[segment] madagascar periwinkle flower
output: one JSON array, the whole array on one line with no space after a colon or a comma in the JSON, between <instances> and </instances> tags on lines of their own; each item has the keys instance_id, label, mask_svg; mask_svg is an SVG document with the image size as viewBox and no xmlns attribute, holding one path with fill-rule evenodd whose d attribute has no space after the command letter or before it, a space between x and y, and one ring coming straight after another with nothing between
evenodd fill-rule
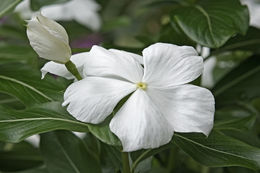
<instances>
[{"instance_id":1,"label":"madagascar periwinkle flower","mask_svg":"<svg viewBox=\"0 0 260 173\"><path fill-rule=\"evenodd\" d=\"M39 13L34 17L30 20L28 21L27 28L27 35L29 39L30 43L32 47L40 57L45 59L54 61L59 63L64 64L70 60L71 54L71 49L70 49L68 36L64 28L59 24L58 23L43 16Z\"/></svg>"},{"instance_id":2,"label":"madagascar periwinkle flower","mask_svg":"<svg viewBox=\"0 0 260 173\"><path fill-rule=\"evenodd\" d=\"M64 101L63 106L67 106L68 112L80 121L90 123L96 124L100 123L108 117L120 100L127 96L130 96L120 109L113 116L109 126L111 130L121 141L123 146L123 150L128 152L141 149L156 148L169 142L175 132L200 132L208 136L212 128L214 116L215 106L214 98L209 90L188 83L194 80L201 75L203 68L203 61L202 57L198 56L194 48L187 46L180 46L162 43L157 43L143 50L143 56L141 56L123 51L113 49L107 50L98 46L93 46L89 54L84 57L84 65L83 67L84 79L71 84L67 89L64 95ZM61 69L56 68L56 72L60 73ZM48 67L44 69L48 72Z\"/></svg>"}]
</instances>

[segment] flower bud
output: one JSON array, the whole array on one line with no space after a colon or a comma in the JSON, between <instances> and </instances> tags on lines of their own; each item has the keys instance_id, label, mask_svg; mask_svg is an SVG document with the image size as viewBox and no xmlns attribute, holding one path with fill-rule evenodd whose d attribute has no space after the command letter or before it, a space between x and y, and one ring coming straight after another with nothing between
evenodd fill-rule
<instances>
[{"instance_id":1,"label":"flower bud","mask_svg":"<svg viewBox=\"0 0 260 173\"><path fill-rule=\"evenodd\" d=\"M29 39L30 43L32 47L40 57L46 59L60 63L64 64L70 60L71 54L71 49L70 49L68 36L65 30L61 25L56 22L45 17L40 14L38 14L30 20L28 21L27 28L27 35Z\"/></svg>"}]
</instances>

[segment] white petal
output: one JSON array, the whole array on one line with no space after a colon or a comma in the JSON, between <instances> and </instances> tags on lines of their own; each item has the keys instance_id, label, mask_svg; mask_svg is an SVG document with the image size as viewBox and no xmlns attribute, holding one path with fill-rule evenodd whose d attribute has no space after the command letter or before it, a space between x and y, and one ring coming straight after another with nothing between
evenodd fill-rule
<instances>
[{"instance_id":1,"label":"white petal","mask_svg":"<svg viewBox=\"0 0 260 173\"><path fill-rule=\"evenodd\" d=\"M79 23L95 31L99 29L101 25L101 20L99 16L96 12L90 11L88 11L84 9L79 12L74 14L74 19Z\"/></svg>"},{"instance_id":2,"label":"white petal","mask_svg":"<svg viewBox=\"0 0 260 173\"><path fill-rule=\"evenodd\" d=\"M67 109L69 113L79 120L85 122L92 123L96 124L101 122L109 115L110 115L117 104L121 99L132 92L136 89L135 85L131 83L113 79L98 77L88 77L80 81L74 83L69 86L65 92L64 97L64 101L63 106L68 105Z\"/></svg>"},{"instance_id":3,"label":"white petal","mask_svg":"<svg viewBox=\"0 0 260 173\"><path fill-rule=\"evenodd\" d=\"M27 35L29 39L31 45L38 55L43 58L61 63L65 63L69 60L71 55L71 51L69 45L64 43L64 42L59 39L56 38L47 31L39 22L36 18L34 18L28 22L27 29Z\"/></svg>"},{"instance_id":4,"label":"white petal","mask_svg":"<svg viewBox=\"0 0 260 173\"><path fill-rule=\"evenodd\" d=\"M75 78L67 69L64 64L62 64L51 61L51 62L46 63L41 69L42 75L42 79L44 78L47 73L51 73L56 75L59 76L63 77L70 80L71 79L75 79ZM89 52L83 52L85 53L80 53L73 55L72 54L71 60L76 66L78 70L82 77L84 77L83 70L83 68L86 61L87 63L87 59L91 59L90 58Z\"/></svg>"},{"instance_id":5,"label":"white petal","mask_svg":"<svg viewBox=\"0 0 260 173\"><path fill-rule=\"evenodd\" d=\"M40 24L42 24L42 25L50 34L64 42L65 44L69 44L69 40L66 30L62 27L64 26L62 26L56 22L45 17L41 15L37 15L37 18Z\"/></svg>"},{"instance_id":6,"label":"white petal","mask_svg":"<svg viewBox=\"0 0 260 173\"><path fill-rule=\"evenodd\" d=\"M47 6L42 8L42 13L46 16L55 20L65 20L63 21L71 20L75 20L79 23L94 30L98 30L100 27L101 23L99 15L97 12L100 8L100 7L95 1L89 0L71 0L66 3L53 5Z\"/></svg>"},{"instance_id":7,"label":"white petal","mask_svg":"<svg viewBox=\"0 0 260 173\"><path fill-rule=\"evenodd\" d=\"M171 86L183 84L187 83L192 81L202 74L203 66L203 61L202 57L198 56L196 51L194 48L187 46L179 46L170 44L160 43L152 45L147 48L143 50L144 68L144 75L143 82L147 82L149 85L158 86Z\"/></svg>"},{"instance_id":8,"label":"white petal","mask_svg":"<svg viewBox=\"0 0 260 173\"><path fill-rule=\"evenodd\" d=\"M22 18L25 19L30 19L33 15L34 12L31 10L30 5L30 0L24 0L20 2L16 7L14 11L19 13Z\"/></svg>"},{"instance_id":9,"label":"white petal","mask_svg":"<svg viewBox=\"0 0 260 173\"><path fill-rule=\"evenodd\" d=\"M213 126L215 107L215 103L214 98L211 92L204 88L198 87L193 85L185 84L187 85L182 85L169 88L153 88L149 87L147 91L149 95L160 109L163 113L163 114L176 132L201 132L208 135L211 130Z\"/></svg>"},{"instance_id":10,"label":"white petal","mask_svg":"<svg viewBox=\"0 0 260 173\"><path fill-rule=\"evenodd\" d=\"M45 6L42 8L41 9L41 13L45 16L54 20L62 20L66 21L74 19L73 18L72 10L69 9L66 4L68 4L66 3L64 4L57 4L53 5Z\"/></svg>"},{"instance_id":11,"label":"white petal","mask_svg":"<svg viewBox=\"0 0 260 173\"><path fill-rule=\"evenodd\" d=\"M137 54L132 53L121 50L113 49L109 49L109 51L111 51L116 54L118 54L119 57L120 55L124 56L124 54L127 54L136 60L138 63L143 64L143 57Z\"/></svg>"},{"instance_id":12,"label":"white petal","mask_svg":"<svg viewBox=\"0 0 260 173\"><path fill-rule=\"evenodd\" d=\"M121 141L123 146L123 150L129 152L141 149L156 148L167 143L171 140L173 134L173 130L156 106L146 94L145 91L139 89L133 93L133 94L116 114L112 119L110 123L110 127L111 131L117 135Z\"/></svg>"},{"instance_id":13,"label":"white petal","mask_svg":"<svg viewBox=\"0 0 260 173\"><path fill-rule=\"evenodd\" d=\"M126 80L135 83L140 82L142 78L143 74L143 69L141 65L131 56L127 53L124 53L123 50L120 54L116 53L113 53L116 51L110 51L98 46L93 46L90 52L90 54L92 58L90 61L86 62L86 65L84 69L85 75L102 76L109 77Z\"/></svg>"}]
</instances>

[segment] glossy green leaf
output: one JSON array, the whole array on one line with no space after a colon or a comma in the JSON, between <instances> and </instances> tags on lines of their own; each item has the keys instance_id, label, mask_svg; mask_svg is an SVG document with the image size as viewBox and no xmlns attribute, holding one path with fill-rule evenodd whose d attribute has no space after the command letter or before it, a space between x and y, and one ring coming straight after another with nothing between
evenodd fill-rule
<instances>
[{"instance_id":1,"label":"glossy green leaf","mask_svg":"<svg viewBox=\"0 0 260 173\"><path fill-rule=\"evenodd\" d=\"M104 124L96 125L89 124L89 131L93 134L99 139L103 142L108 143L106 144L112 145L121 146L121 143L117 137L110 131L109 126L108 124Z\"/></svg>"},{"instance_id":2,"label":"glossy green leaf","mask_svg":"<svg viewBox=\"0 0 260 173\"><path fill-rule=\"evenodd\" d=\"M241 35L237 35L237 36L231 39L222 47L221 48L214 51L213 50L213 54L219 53L221 52L238 50L249 51L260 54L260 29L252 27L251 26L248 30L246 35L245 36Z\"/></svg>"},{"instance_id":3,"label":"glossy green leaf","mask_svg":"<svg viewBox=\"0 0 260 173\"><path fill-rule=\"evenodd\" d=\"M200 163L207 166L212 167L216 167L237 166L246 167L252 169L260 169L260 149L249 145L236 139L227 136L220 132L212 131L208 138L201 134L174 134L173 142L181 148L195 160Z\"/></svg>"},{"instance_id":4,"label":"glossy green leaf","mask_svg":"<svg viewBox=\"0 0 260 173\"><path fill-rule=\"evenodd\" d=\"M7 109L0 106L0 140L10 142L18 142L32 135L36 134L50 131L58 129L64 129L73 131L77 131L84 132L88 131L88 125L84 123L77 121L66 112L64 110L61 106L61 103L57 102L51 102L53 103L48 103L37 106L24 110L19 110L19 111Z\"/></svg>"},{"instance_id":5,"label":"glossy green leaf","mask_svg":"<svg viewBox=\"0 0 260 173\"><path fill-rule=\"evenodd\" d=\"M260 82L259 77L260 79L260 60L259 56L256 55L249 58L243 62L237 67L230 72L219 81L213 89L213 93L216 99L216 106L222 106L224 105L250 101L251 99L256 98L260 96L260 89L259 91Z\"/></svg>"},{"instance_id":6,"label":"glossy green leaf","mask_svg":"<svg viewBox=\"0 0 260 173\"><path fill-rule=\"evenodd\" d=\"M0 17L1 17L7 13L8 12L14 9L16 5L22 1L23 0L1 0L0 11Z\"/></svg>"},{"instance_id":7,"label":"glossy green leaf","mask_svg":"<svg viewBox=\"0 0 260 173\"><path fill-rule=\"evenodd\" d=\"M189 6L184 6L180 8L173 10L172 19L176 22L186 35L194 41L201 45L213 48L219 47L224 44L227 40L236 34L245 34L247 30L249 22L249 13L247 7L240 4L239 0L215 0L217 1L209 0L202 0L196 4Z\"/></svg>"},{"instance_id":8,"label":"glossy green leaf","mask_svg":"<svg viewBox=\"0 0 260 173\"><path fill-rule=\"evenodd\" d=\"M63 91L65 90L66 86L62 79L56 79L53 77L47 76L47 78L41 81L41 75L39 70L35 70L30 67L23 64L7 64L3 65L0 65L0 92L5 93L14 97L18 98L21 102L27 106L30 106L36 104L52 101L63 100Z\"/></svg>"},{"instance_id":9,"label":"glossy green leaf","mask_svg":"<svg viewBox=\"0 0 260 173\"><path fill-rule=\"evenodd\" d=\"M98 161L96 159L91 153L89 153L87 148L83 141L70 132L66 131L55 131L57 132L52 132L41 135L40 148L43 154L44 160L50 173L101 173L101 168Z\"/></svg>"},{"instance_id":10,"label":"glossy green leaf","mask_svg":"<svg viewBox=\"0 0 260 173\"><path fill-rule=\"evenodd\" d=\"M161 33L160 31L160 36L159 41L162 42L175 44L180 45L187 45L194 46L197 44L188 37L185 34L176 24L177 23L172 22L163 27Z\"/></svg>"},{"instance_id":11,"label":"glossy green leaf","mask_svg":"<svg viewBox=\"0 0 260 173\"><path fill-rule=\"evenodd\" d=\"M36 105L30 108L23 110L14 110L6 108L0 106L0 140L10 142L18 142L32 135L40 133L47 132L59 129L63 129L72 131L85 132L89 131L96 137L100 140L110 145L115 145L120 146L121 144L119 140L109 129L108 125L94 125L85 123L78 121L68 114L64 107L62 107L60 102L51 102L38 105Z\"/></svg>"}]
</instances>

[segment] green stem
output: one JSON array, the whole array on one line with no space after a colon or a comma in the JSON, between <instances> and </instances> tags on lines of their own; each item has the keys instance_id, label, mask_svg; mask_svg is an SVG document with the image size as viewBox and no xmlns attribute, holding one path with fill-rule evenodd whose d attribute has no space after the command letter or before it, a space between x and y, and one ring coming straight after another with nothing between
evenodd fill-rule
<instances>
[{"instance_id":1,"label":"green stem","mask_svg":"<svg viewBox=\"0 0 260 173\"><path fill-rule=\"evenodd\" d=\"M71 61L69 59L69 61L65 63L65 65L68 71L78 79L76 80L81 80L82 78L80 74L77 69L76 65Z\"/></svg>"},{"instance_id":2,"label":"green stem","mask_svg":"<svg viewBox=\"0 0 260 173\"><path fill-rule=\"evenodd\" d=\"M130 172L129 157L127 152L123 152L121 153L122 157L123 169L123 173L130 173Z\"/></svg>"}]
</instances>

